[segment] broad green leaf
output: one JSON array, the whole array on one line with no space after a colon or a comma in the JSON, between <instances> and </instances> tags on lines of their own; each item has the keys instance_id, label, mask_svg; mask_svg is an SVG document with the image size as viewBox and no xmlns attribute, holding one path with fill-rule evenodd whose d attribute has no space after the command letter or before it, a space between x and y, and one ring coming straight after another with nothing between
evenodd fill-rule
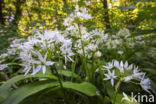
<instances>
[{"instance_id":1,"label":"broad green leaf","mask_svg":"<svg viewBox=\"0 0 156 104\"><path fill-rule=\"evenodd\" d=\"M151 72L151 74L156 74L156 70L151 68L143 68L144 71Z\"/></svg>"},{"instance_id":2,"label":"broad green leaf","mask_svg":"<svg viewBox=\"0 0 156 104\"><path fill-rule=\"evenodd\" d=\"M42 74L37 74L35 75L31 76L33 75L29 75L23 76L25 75L20 75L16 76L9 80L1 86L0 87L0 101L1 103L3 99L4 99L9 95L10 91L8 90L11 86L13 84L17 82L18 81L29 78L44 78L53 79L57 80L57 77L53 75L49 74L44 74L46 75Z\"/></svg>"},{"instance_id":3,"label":"broad green leaf","mask_svg":"<svg viewBox=\"0 0 156 104\"><path fill-rule=\"evenodd\" d=\"M72 72L67 70L58 70L58 73L63 75L67 77L72 77L73 76L74 78L78 78L80 77L76 74L74 72L72 76Z\"/></svg>"},{"instance_id":4,"label":"broad green leaf","mask_svg":"<svg viewBox=\"0 0 156 104\"><path fill-rule=\"evenodd\" d=\"M151 88L152 92L156 95L156 83L153 81L151 81Z\"/></svg>"},{"instance_id":5,"label":"broad green leaf","mask_svg":"<svg viewBox=\"0 0 156 104\"><path fill-rule=\"evenodd\" d=\"M1 104L18 104L25 99L25 98L38 92L48 88L56 87L60 84L58 82L44 81L40 81L42 82L37 82L24 85L20 87L11 93L11 95Z\"/></svg>"},{"instance_id":6,"label":"broad green leaf","mask_svg":"<svg viewBox=\"0 0 156 104\"><path fill-rule=\"evenodd\" d=\"M72 89L80 92L89 96L95 96L98 91L98 90L95 86L88 82L79 83L67 82L63 82L63 87L66 88Z\"/></svg>"},{"instance_id":7,"label":"broad green leaf","mask_svg":"<svg viewBox=\"0 0 156 104\"><path fill-rule=\"evenodd\" d=\"M11 88L11 85L18 81L29 78L44 78L53 79L57 80L57 77L53 75L49 74L38 74L34 75L29 75L23 76L25 75L20 75L16 76L9 80L4 84L0 87L0 93L1 91L1 90L8 89L10 86Z\"/></svg>"}]
</instances>

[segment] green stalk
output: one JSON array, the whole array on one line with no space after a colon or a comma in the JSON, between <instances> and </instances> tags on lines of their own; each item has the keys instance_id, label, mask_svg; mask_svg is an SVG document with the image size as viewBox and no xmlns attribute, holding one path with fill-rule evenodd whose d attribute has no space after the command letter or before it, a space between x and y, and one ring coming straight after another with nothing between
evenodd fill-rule
<instances>
[{"instance_id":1,"label":"green stalk","mask_svg":"<svg viewBox=\"0 0 156 104\"><path fill-rule=\"evenodd\" d=\"M122 83L122 82L121 78L116 85L115 88L115 94L113 102L113 104L115 104L116 99L118 91L119 91L121 83Z\"/></svg>"},{"instance_id":2,"label":"green stalk","mask_svg":"<svg viewBox=\"0 0 156 104\"><path fill-rule=\"evenodd\" d=\"M58 80L60 85L61 91L62 89L63 94L66 104L70 104L70 102L69 102L65 93L65 90L64 90L62 82L60 76L59 78L59 74L56 68L54 68L55 71L58 76Z\"/></svg>"},{"instance_id":3,"label":"green stalk","mask_svg":"<svg viewBox=\"0 0 156 104\"><path fill-rule=\"evenodd\" d=\"M89 75L88 68L87 67L86 58L85 54L84 45L83 41L81 39L81 46L83 53L84 59L83 60L86 74L86 78L88 81ZM81 30L79 25L78 23L79 33L81 37L82 35Z\"/></svg>"},{"instance_id":4,"label":"green stalk","mask_svg":"<svg viewBox=\"0 0 156 104\"><path fill-rule=\"evenodd\" d=\"M75 59L76 59L74 63L72 63L72 74L71 81L73 81L74 76L73 78L74 74L76 65L77 60L77 56Z\"/></svg>"}]
</instances>

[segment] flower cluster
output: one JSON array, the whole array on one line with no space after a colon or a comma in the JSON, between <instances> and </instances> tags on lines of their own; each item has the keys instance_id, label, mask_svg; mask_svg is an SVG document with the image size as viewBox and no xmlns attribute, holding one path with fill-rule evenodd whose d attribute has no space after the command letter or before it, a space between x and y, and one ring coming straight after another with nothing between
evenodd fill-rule
<instances>
[{"instance_id":1,"label":"flower cluster","mask_svg":"<svg viewBox=\"0 0 156 104\"><path fill-rule=\"evenodd\" d=\"M74 13L71 13L68 17L64 19L64 21L63 25L68 26L72 23L74 22L72 21L75 21L77 19L86 20L94 18L88 13L88 12L87 8L83 7L80 8L78 5L76 5Z\"/></svg>"},{"instance_id":2,"label":"flower cluster","mask_svg":"<svg viewBox=\"0 0 156 104\"><path fill-rule=\"evenodd\" d=\"M133 65L134 64L128 65L128 64L127 60L124 64L123 61L112 60L112 62L110 62L105 66L103 66L103 69L107 71L105 72L108 74L103 74L107 77L103 79L106 80L111 80L111 83L113 87L114 85L114 79L117 79L124 82L133 82L134 80L134 83L138 83L136 82L139 81L141 82L139 83L144 90L150 93L149 88L150 90L150 80L149 78L145 78L145 75L146 73L140 71L137 66Z\"/></svg>"},{"instance_id":3,"label":"flower cluster","mask_svg":"<svg viewBox=\"0 0 156 104\"><path fill-rule=\"evenodd\" d=\"M28 39L18 39L14 40L12 44L10 46L7 53L0 56L1 58L5 58L9 55L14 55L16 54L22 61L21 66L25 67L24 68L24 70L23 70L26 76L29 72L32 72L32 76L33 75L41 71L42 69L43 75L46 71L46 68L55 64L57 60L56 59L66 60L65 61L66 65L68 61L70 61L74 62L75 61L71 58L75 55L74 54L72 50L72 40L68 38L61 34L58 30L53 31L49 31L47 30L42 33L37 31L35 35L33 36L29 36ZM0 66L0 70L2 70L7 67L7 64L3 64Z\"/></svg>"}]
</instances>

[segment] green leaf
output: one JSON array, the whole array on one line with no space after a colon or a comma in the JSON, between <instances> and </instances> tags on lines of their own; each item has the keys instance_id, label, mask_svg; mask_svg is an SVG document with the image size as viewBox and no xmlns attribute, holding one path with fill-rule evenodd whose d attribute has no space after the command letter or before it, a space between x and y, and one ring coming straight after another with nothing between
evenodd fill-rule
<instances>
[{"instance_id":1,"label":"green leaf","mask_svg":"<svg viewBox=\"0 0 156 104\"><path fill-rule=\"evenodd\" d=\"M95 86L88 82L78 83L67 82L63 82L63 87L66 88L72 89L80 92L89 96L95 96L98 91L98 90Z\"/></svg>"},{"instance_id":2,"label":"green leaf","mask_svg":"<svg viewBox=\"0 0 156 104\"><path fill-rule=\"evenodd\" d=\"M53 75L49 74L44 74L46 75L42 74L37 74L35 75L29 75L23 76L25 75L19 75L12 78L5 83L1 86L0 87L0 102L1 102L6 98L7 98L10 93L9 88L10 88L12 84L16 83L18 81L29 78L44 78L53 79L57 80L57 77Z\"/></svg>"},{"instance_id":3,"label":"green leaf","mask_svg":"<svg viewBox=\"0 0 156 104\"><path fill-rule=\"evenodd\" d=\"M156 70L151 68L143 68L143 70L151 73L152 74L156 74Z\"/></svg>"},{"instance_id":4,"label":"green leaf","mask_svg":"<svg viewBox=\"0 0 156 104\"><path fill-rule=\"evenodd\" d=\"M0 87L0 93L1 91L1 90L8 89L10 86L11 88L11 85L18 81L29 78L44 78L53 79L57 80L57 77L53 75L49 74L38 74L34 75L29 75L23 76L25 75L20 75L16 76L9 80L4 84Z\"/></svg>"},{"instance_id":5,"label":"green leaf","mask_svg":"<svg viewBox=\"0 0 156 104\"><path fill-rule=\"evenodd\" d=\"M72 75L72 72L67 70L58 70L58 73L63 75L67 77L72 77L73 76L75 78L80 78L77 74L73 73Z\"/></svg>"},{"instance_id":6,"label":"green leaf","mask_svg":"<svg viewBox=\"0 0 156 104\"><path fill-rule=\"evenodd\" d=\"M1 104L18 104L22 101L29 96L34 94L45 89L55 87L59 85L59 84L58 82L44 81L40 81L42 82L37 82L24 85L12 92L11 95Z\"/></svg>"},{"instance_id":7,"label":"green leaf","mask_svg":"<svg viewBox=\"0 0 156 104\"><path fill-rule=\"evenodd\" d=\"M152 92L156 95L156 83L155 82L151 80L151 88Z\"/></svg>"},{"instance_id":8,"label":"green leaf","mask_svg":"<svg viewBox=\"0 0 156 104\"><path fill-rule=\"evenodd\" d=\"M134 33L133 32L131 36L137 36L147 34L156 33L156 29L152 29L154 30L140 30Z\"/></svg>"}]
</instances>

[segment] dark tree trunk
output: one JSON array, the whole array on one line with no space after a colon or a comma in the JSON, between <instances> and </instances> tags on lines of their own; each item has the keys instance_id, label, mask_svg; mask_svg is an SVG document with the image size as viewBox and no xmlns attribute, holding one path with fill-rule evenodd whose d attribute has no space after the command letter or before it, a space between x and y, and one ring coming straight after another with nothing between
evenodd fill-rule
<instances>
[{"instance_id":1,"label":"dark tree trunk","mask_svg":"<svg viewBox=\"0 0 156 104\"><path fill-rule=\"evenodd\" d=\"M102 1L104 9L106 10L104 16L104 17L106 24L106 29L110 29L111 27L110 26L110 22L109 18L108 9L107 0L104 0Z\"/></svg>"},{"instance_id":2,"label":"dark tree trunk","mask_svg":"<svg viewBox=\"0 0 156 104\"><path fill-rule=\"evenodd\" d=\"M2 10L3 6L2 8L3 4L3 0L0 0L0 22L3 26L5 24L3 14Z\"/></svg>"},{"instance_id":3,"label":"dark tree trunk","mask_svg":"<svg viewBox=\"0 0 156 104\"><path fill-rule=\"evenodd\" d=\"M17 26L20 19L22 15L22 4L23 4L27 1L25 0L16 0L16 5L15 3L16 10L14 20L13 19L12 24L16 25Z\"/></svg>"}]
</instances>

